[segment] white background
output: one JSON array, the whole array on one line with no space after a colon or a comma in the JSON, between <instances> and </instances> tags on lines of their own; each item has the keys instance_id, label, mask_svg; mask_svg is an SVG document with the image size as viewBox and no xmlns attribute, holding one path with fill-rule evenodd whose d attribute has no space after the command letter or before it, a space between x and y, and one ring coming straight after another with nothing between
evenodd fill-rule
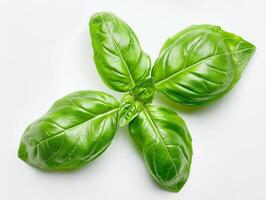
<instances>
[{"instance_id":1,"label":"white background","mask_svg":"<svg viewBox=\"0 0 266 200\"><path fill-rule=\"evenodd\" d=\"M0 122L1 126L0 137L0 200L83 200L87 199L96 200L211 200L266 200L266 46L266 5L264 0L126 0L0 0ZM120 98L120 94L112 91L105 86L98 75L93 62L88 27L89 18L95 11L112 11L125 20L135 31L138 36L143 48L154 60L166 38L186 27L195 24L208 23L220 25L226 30L240 35L257 46L257 50L238 84L226 97L207 107L193 112L182 110L177 111L185 120L193 138L194 154L191 172L188 182L179 193L173 193L162 190L152 181L141 159L134 148L129 137L127 128L119 129L112 144L105 153L92 163L81 169L70 173L47 173L31 167L17 158L17 151L20 139L25 128L28 124L44 113L55 100L73 91L84 89L103 90Z\"/></svg>"}]
</instances>

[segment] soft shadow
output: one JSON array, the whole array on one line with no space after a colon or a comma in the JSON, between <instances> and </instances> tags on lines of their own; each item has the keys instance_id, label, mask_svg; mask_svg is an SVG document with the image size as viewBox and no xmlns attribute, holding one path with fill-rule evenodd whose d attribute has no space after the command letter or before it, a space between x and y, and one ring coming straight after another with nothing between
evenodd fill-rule
<instances>
[{"instance_id":1,"label":"soft shadow","mask_svg":"<svg viewBox=\"0 0 266 200\"><path fill-rule=\"evenodd\" d=\"M119 128L121 132L121 134L124 140L128 141L127 142L130 146L130 148L133 148L135 153L138 154L139 158L143 160L144 162L143 157L141 151L139 150L137 146L134 142L130 135L129 130L129 125L125 125L127 126L121 127Z\"/></svg>"},{"instance_id":2,"label":"soft shadow","mask_svg":"<svg viewBox=\"0 0 266 200\"><path fill-rule=\"evenodd\" d=\"M201 106L187 106L179 104L173 101L164 95L158 92L156 92L155 97L156 100L161 104L161 103L169 107L171 107L178 111L182 113L188 114L201 113L210 112L215 109L219 108L219 107L224 105L230 97L232 95L228 94L220 99L219 100L215 100L211 102Z\"/></svg>"}]
</instances>

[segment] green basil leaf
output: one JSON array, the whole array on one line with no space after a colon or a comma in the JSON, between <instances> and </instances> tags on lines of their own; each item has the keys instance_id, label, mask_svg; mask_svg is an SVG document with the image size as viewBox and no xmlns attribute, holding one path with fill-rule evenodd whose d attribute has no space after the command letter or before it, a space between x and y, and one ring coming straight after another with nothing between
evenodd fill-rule
<instances>
[{"instance_id":1,"label":"green basil leaf","mask_svg":"<svg viewBox=\"0 0 266 200\"><path fill-rule=\"evenodd\" d=\"M130 92L131 95L134 96L135 99L144 103L148 103L152 102L154 94L154 89L155 91L153 78L149 78L142 83L134 87Z\"/></svg>"},{"instance_id":2,"label":"green basil leaf","mask_svg":"<svg viewBox=\"0 0 266 200\"><path fill-rule=\"evenodd\" d=\"M151 64L150 57L142 51L141 47L137 38L135 34L129 26L123 21L111 13L104 12L100 12L92 16L89 24L92 43L93 48L94 52L94 60L98 71L101 77L106 84L111 88L118 91L124 92L128 91L136 85L144 81L150 74L150 66Z\"/></svg>"},{"instance_id":3,"label":"green basil leaf","mask_svg":"<svg viewBox=\"0 0 266 200\"><path fill-rule=\"evenodd\" d=\"M118 114L118 118L119 124L120 126L124 126L126 125L136 117L140 112L143 106L143 105L140 101L136 101L132 95L128 94L126 94L122 99L120 104L120 108Z\"/></svg>"},{"instance_id":4,"label":"green basil leaf","mask_svg":"<svg viewBox=\"0 0 266 200\"><path fill-rule=\"evenodd\" d=\"M167 40L161 50L152 70L152 76L155 81L155 87L165 95L174 101L186 105L201 105L221 97L229 91L239 79L243 70L255 51L255 46L236 35L223 31L220 27L211 25L196 25L183 30Z\"/></svg>"},{"instance_id":5,"label":"green basil leaf","mask_svg":"<svg viewBox=\"0 0 266 200\"><path fill-rule=\"evenodd\" d=\"M168 190L178 192L185 183L189 175L193 151L192 150L191 138L188 129L187 129L184 121L174 112L162 106L158 106L146 105L138 116L130 123L129 128L130 134L134 142L142 154L151 175L162 187Z\"/></svg>"},{"instance_id":6,"label":"green basil leaf","mask_svg":"<svg viewBox=\"0 0 266 200\"><path fill-rule=\"evenodd\" d=\"M21 140L18 156L29 164L42 169L51 170L63 170L79 168L81 166L91 161L100 155L108 147L112 140L116 131L117 123L117 111L119 107L118 101L112 96L102 92L94 91L80 91L71 94L55 102L48 112L28 126Z\"/></svg>"}]
</instances>

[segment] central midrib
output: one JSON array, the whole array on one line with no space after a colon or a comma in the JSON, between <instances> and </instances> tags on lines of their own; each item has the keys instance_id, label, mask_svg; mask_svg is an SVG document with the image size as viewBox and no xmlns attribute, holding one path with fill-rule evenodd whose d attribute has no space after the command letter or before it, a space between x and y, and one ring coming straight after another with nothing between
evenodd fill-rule
<instances>
[{"instance_id":1,"label":"central midrib","mask_svg":"<svg viewBox=\"0 0 266 200\"><path fill-rule=\"evenodd\" d=\"M147 110L145 106L143 109L145 115L148 119L152 127L155 131L158 137L163 144L172 162L175 169L176 174L177 173L177 169L176 168L175 163L167 147L167 146L164 141L162 137L157 129L157 127L151 118L148 111Z\"/></svg>"},{"instance_id":2,"label":"central midrib","mask_svg":"<svg viewBox=\"0 0 266 200\"><path fill-rule=\"evenodd\" d=\"M245 51L249 49L253 49L251 48L244 48L246 49L237 50L225 53L217 54L210 56L189 66L175 73L174 73L166 78L161 80L156 83L155 82L155 86L156 86L160 85L174 77L181 73L194 67L197 66L197 65L209 60L214 57L223 55L232 54L238 52Z\"/></svg>"},{"instance_id":3,"label":"central midrib","mask_svg":"<svg viewBox=\"0 0 266 200\"><path fill-rule=\"evenodd\" d=\"M119 55L120 56L123 63L126 69L129 76L131 82L134 88L135 84L134 80L127 65L120 51L120 49L117 44L114 36L110 28L109 27L108 23L106 21L103 16L101 16L103 20L107 27L107 28L111 35L112 40L116 48Z\"/></svg>"},{"instance_id":4,"label":"central midrib","mask_svg":"<svg viewBox=\"0 0 266 200\"><path fill-rule=\"evenodd\" d=\"M113 109L105 113L100 114L95 117L94 117L79 124L75 125L74 126L59 132L59 133L56 134L39 142L32 147L26 151L25 150L24 154L28 152L32 149L35 148L40 145L44 142L49 141L49 140L64 134L67 132L65 131L69 131L78 127L82 126L82 125L95 120L100 118L106 115L108 115L118 110L120 108L116 108L114 109Z\"/></svg>"}]
</instances>

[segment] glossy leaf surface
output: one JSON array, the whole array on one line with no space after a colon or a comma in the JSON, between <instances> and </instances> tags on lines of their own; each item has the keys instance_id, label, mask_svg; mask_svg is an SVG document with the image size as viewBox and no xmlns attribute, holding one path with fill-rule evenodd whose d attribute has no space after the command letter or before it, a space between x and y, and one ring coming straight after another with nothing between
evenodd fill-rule
<instances>
[{"instance_id":1,"label":"glossy leaf surface","mask_svg":"<svg viewBox=\"0 0 266 200\"><path fill-rule=\"evenodd\" d=\"M50 170L64 170L77 168L91 161L101 154L110 144L114 136L117 125L117 112L119 104L115 98L105 93L96 91L80 91L71 94L55 102L48 112L28 126L21 140L18 155L20 158L30 164L39 168Z\"/></svg>"},{"instance_id":2,"label":"glossy leaf surface","mask_svg":"<svg viewBox=\"0 0 266 200\"><path fill-rule=\"evenodd\" d=\"M155 87L165 95L174 101L186 105L199 105L204 104L220 97L230 90L239 79L244 68L255 51L255 46L234 34L223 31L220 27L211 25L196 25L183 30L167 40L161 50L152 70L152 76L155 81Z\"/></svg>"},{"instance_id":3,"label":"glossy leaf surface","mask_svg":"<svg viewBox=\"0 0 266 200\"><path fill-rule=\"evenodd\" d=\"M130 124L129 129L131 137L143 156L150 173L161 186L171 191L179 191L185 183L189 175L192 156L192 149L191 138L188 129L187 129L184 121L174 112L162 106L158 106L146 105L142 111Z\"/></svg>"},{"instance_id":4,"label":"glossy leaf surface","mask_svg":"<svg viewBox=\"0 0 266 200\"><path fill-rule=\"evenodd\" d=\"M111 13L104 12L100 12L92 16L89 24L90 28L91 37L94 53L94 60L98 71L105 83L111 88L118 91L124 92L128 91L136 85L144 81L150 74L150 60L149 56L145 54L142 50L138 40L135 34L129 26L123 21Z\"/></svg>"}]
</instances>

